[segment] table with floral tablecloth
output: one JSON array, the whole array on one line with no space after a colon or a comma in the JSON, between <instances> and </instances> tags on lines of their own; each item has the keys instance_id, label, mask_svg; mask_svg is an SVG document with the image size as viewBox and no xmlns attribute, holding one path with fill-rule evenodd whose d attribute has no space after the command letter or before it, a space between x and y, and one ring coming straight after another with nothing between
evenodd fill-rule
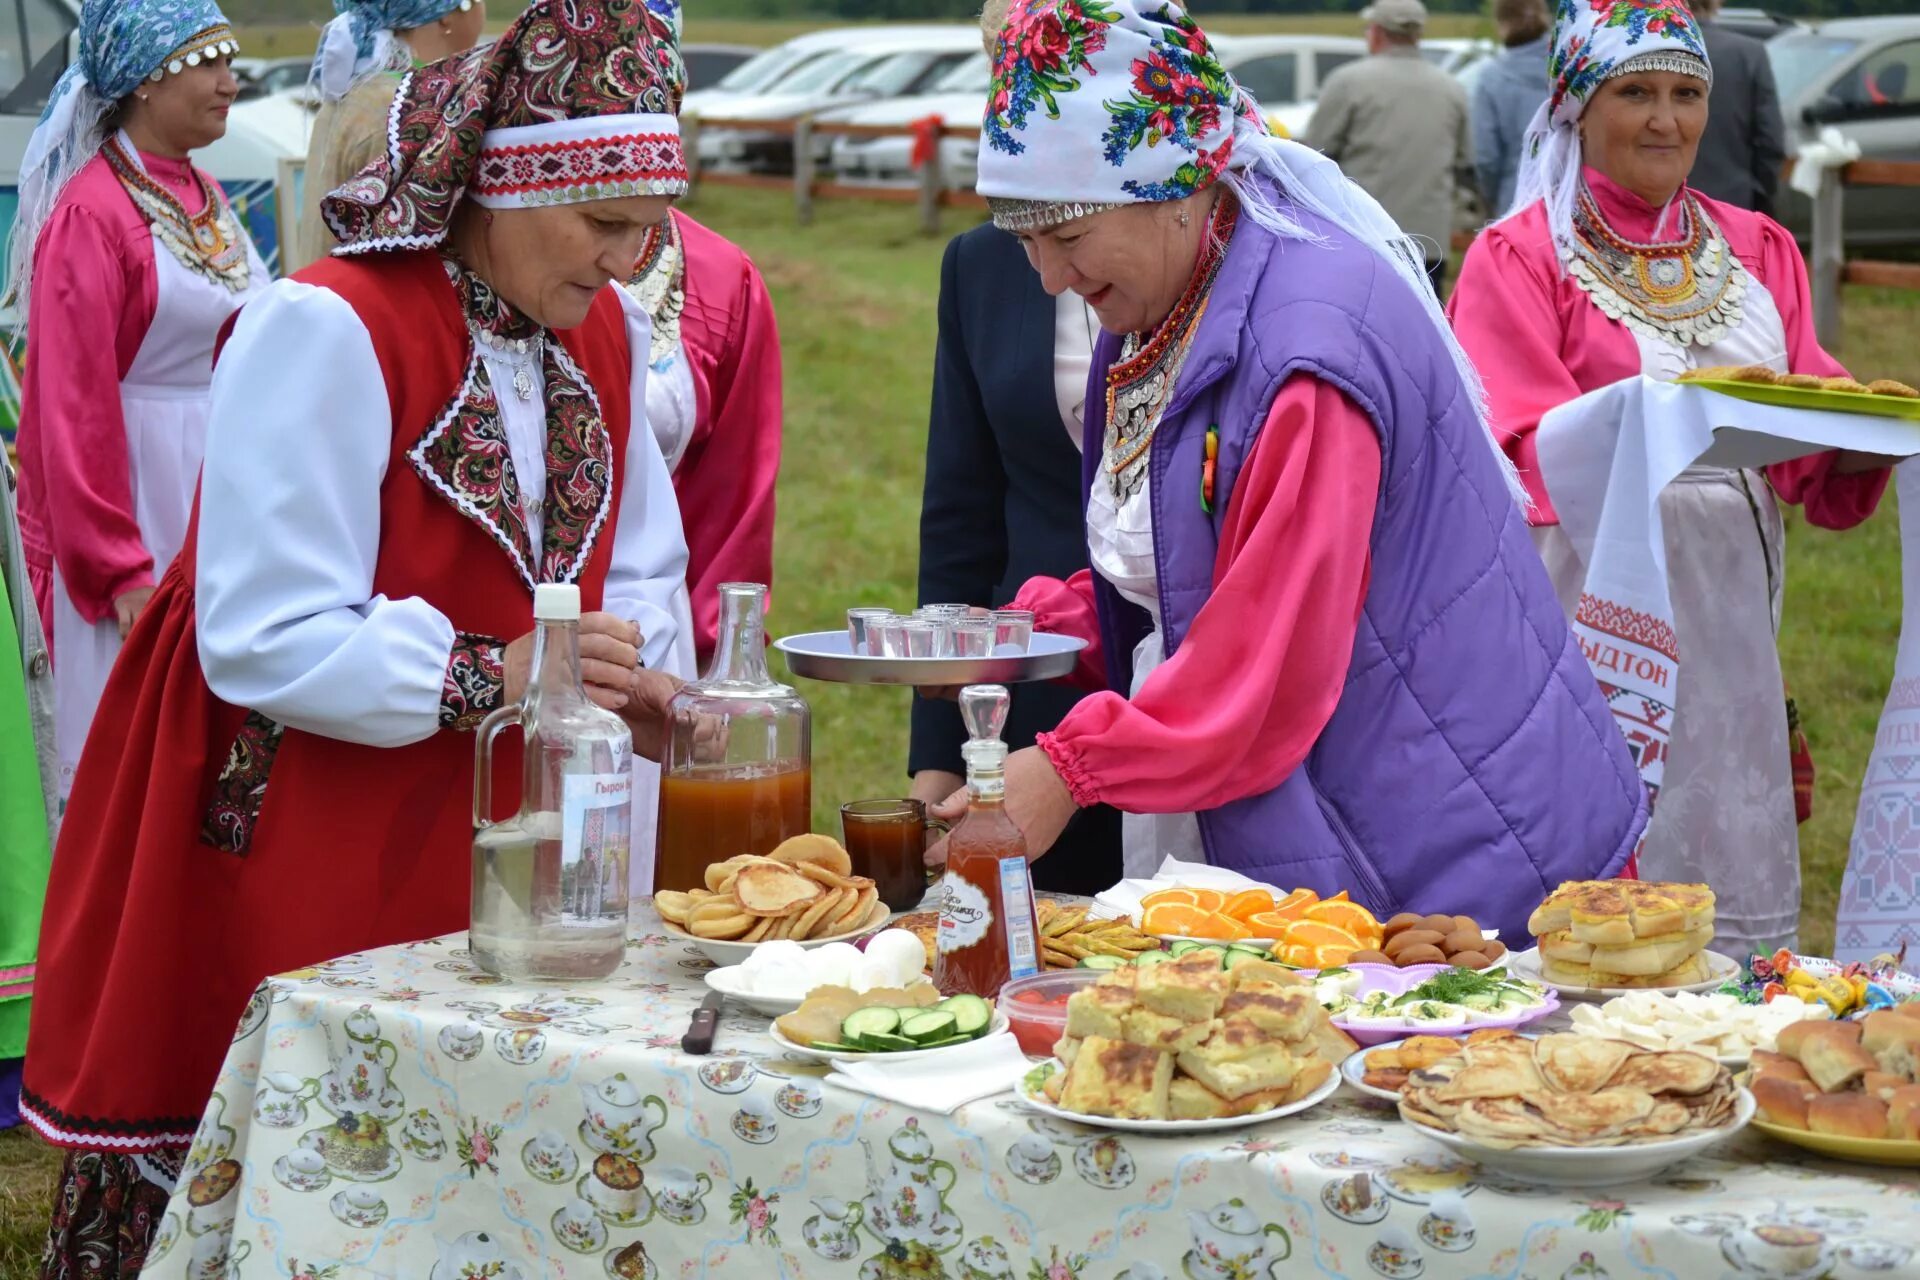
<instances>
[{"instance_id":1,"label":"table with floral tablecloth","mask_svg":"<svg viewBox=\"0 0 1920 1280\"><path fill-rule=\"evenodd\" d=\"M165 1280L390 1277L412 1280L663 1277L951 1280L1270 1280L1274 1277L1805 1277L1920 1274L1920 1173L1825 1163L1749 1132L1652 1182L1589 1192L1528 1186L1460 1163L1368 1100L1342 1094L1304 1114L1237 1131L1176 1137L1117 1134L1041 1117L1006 1094L939 1116L824 1085L825 1065L784 1055L753 1013L723 1014L712 1057L686 1056L678 1047L709 964L640 909L626 964L607 982L544 990L515 987L478 970L458 935L352 956L265 982L245 1012L144 1274Z\"/></svg>"}]
</instances>

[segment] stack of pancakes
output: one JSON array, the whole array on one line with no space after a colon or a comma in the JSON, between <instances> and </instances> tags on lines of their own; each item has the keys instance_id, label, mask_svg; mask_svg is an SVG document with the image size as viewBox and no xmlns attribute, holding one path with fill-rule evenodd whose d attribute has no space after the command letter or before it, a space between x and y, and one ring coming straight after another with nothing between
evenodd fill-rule
<instances>
[{"instance_id":1,"label":"stack of pancakes","mask_svg":"<svg viewBox=\"0 0 1920 1280\"><path fill-rule=\"evenodd\" d=\"M1660 1141L1725 1125L1733 1115L1738 1092L1728 1071L1712 1059L1688 1052L1652 1052L1621 1041L1557 1033L1534 1040L1516 1038L1469 1044L1461 1054L1414 1073L1401 1095L1400 1112L1408 1121L1464 1136L1486 1147L1614 1147Z\"/></svg>"},{"instance_id":2,"label":"stack of pancakes","mask_svg":"<svg viewBox=\"0 0 1920 1280\"><path fill-rule=\"evenodd\" d=\"M1606 988L1663 988L1703 982L1711 975L1703 951L1714 934L1714 894L1707 885L1610 880L1563 882L1531 916L1528 927L1538 941L1543 977L1554 983Z\"/></svg>"}]
</instances>

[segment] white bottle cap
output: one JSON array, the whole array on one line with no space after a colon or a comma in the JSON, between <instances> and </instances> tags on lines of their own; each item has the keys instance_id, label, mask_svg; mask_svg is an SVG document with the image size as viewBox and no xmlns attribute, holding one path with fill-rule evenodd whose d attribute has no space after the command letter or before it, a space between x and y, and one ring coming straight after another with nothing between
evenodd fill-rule
<instances>
[{"instance_id":1,"label":"white bottle cap","mask_svg":"<svg viewBox=\"0 0 1920 1280\"><path fill-rule=\"evenodd\" d=\"M537 622L561 622L578 621L581 614L580 592L578 586L573 584L543 583L536 585L534 597L534 617Z\"/></svg>"}]
</instances>

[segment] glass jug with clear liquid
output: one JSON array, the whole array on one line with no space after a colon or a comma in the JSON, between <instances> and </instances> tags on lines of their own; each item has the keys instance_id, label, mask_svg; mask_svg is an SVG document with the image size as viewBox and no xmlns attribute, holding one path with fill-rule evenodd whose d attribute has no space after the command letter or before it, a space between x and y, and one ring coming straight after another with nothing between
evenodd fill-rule
<instances>
[{"instance_id":1,"label":"glass jug with clear liquid","mask_svg":"<svg viewBox=\"0 0 1920 1280\"><path fill-rule=\"evenodd\" d=\"M773 680L767 666L764 636L764 585L729 582L720 586L720 624L715 653L705 677L680 689L669 704L669 741L663 762L654 891L705 888L705 867L737 854L766 854L786 839L811 830L810 709L794 690Z\"/></svg>"},{"instance_id":2,"label":"glass jug with clear liquid","mask_svg":"<svg viewBox=\"0 0 1920 1280\"><path fill-rule=\"evenodd\" d=\"M488 971L518 981L594 979L612 974L624 958L627 927L633 748L631 732L622 718L590 701L582 685L578 628L580 596L576 585L539 584L533 601L536 627L529 684L521 704L499 708L484 721L477 733L470 944L475 961ZM493 744L498 732L516 722L524 732L521 804L513 818L492 823L491 785Z\"/></svg>"}]
</instances>

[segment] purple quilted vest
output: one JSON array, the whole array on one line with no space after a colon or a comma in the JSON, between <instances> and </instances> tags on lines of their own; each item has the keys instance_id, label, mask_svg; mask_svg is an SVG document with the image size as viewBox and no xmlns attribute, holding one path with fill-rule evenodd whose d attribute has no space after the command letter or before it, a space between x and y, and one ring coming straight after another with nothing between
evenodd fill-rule
<instances>
[{"instance_id":1,"label":"purple quilted vest","mask_svg":"<svg viewBox=\"0 0 1920 1280\"><path fill-rule=\"evenodd\" d=\"M1300 370L1339 386L1372 420L1382 444L1382 484L1371 537L1371 579L1341 700L1304 764L1277 787L1198 815L1208 860L1280 887L1349 892L1382 918L1403 910L1469 915L1523 946L1528 913L1562 880L1613 877L1624 865L1646 821L1644 790L1473 413L1447 351L1406 286L1371 252L1335 227L1306 220L1327 240L1323 247L1283 240L1242 215L1170 407L1156 432L1149 465L1159 597L1170 657L1211 593L1218 538L1237 478L1282 381ZM1130 689L1133 649L1152 623L1094 574L1110 687ZM1104 438L1104 375L1117 353L1117 339L1103 334L1094 354L1087 439ZM1201 508L1201 465L1208 426L1220 429L1214 515ZM1084 485L1094 484L1102 450L1085 450Z\"/></svg>"}]
</instances>

